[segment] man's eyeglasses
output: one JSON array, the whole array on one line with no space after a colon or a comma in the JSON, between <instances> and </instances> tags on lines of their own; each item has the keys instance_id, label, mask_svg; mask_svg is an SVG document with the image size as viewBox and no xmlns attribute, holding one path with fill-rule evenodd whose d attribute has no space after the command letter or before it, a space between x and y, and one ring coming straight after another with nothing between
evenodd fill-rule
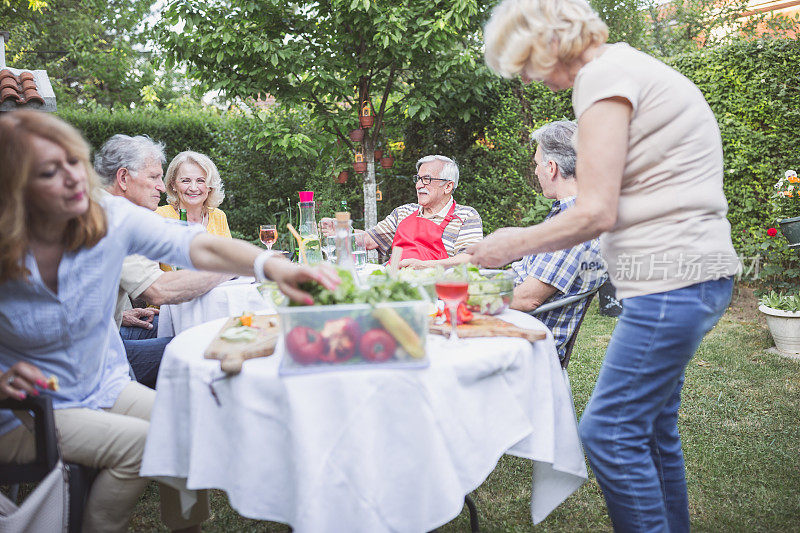
<instances>
[{"instance_id":1,"label":"man's eyeglasses","mask_svg":"<svg viewBox=\"0 0 800 533\"><path fill-rule=\"evenodd\" d=\"M439 178L433 178L432 176L428 175L418 176L420 175L416 175L412 177L415 184L419 181L422 181L423 185L428 185L430 184L432 180L443 181L452 181L450 180Z\"/></svg>"}]
</instances>

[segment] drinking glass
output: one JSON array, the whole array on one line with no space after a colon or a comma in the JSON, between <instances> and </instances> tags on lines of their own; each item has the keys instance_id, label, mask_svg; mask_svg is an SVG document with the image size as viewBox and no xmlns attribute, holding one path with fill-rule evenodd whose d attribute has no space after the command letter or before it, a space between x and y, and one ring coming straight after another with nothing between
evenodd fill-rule
<instances>
[{"instance_id":1,"label":"drinking glass","mask_svg":"<svg viewBox=\"0 0 800 533\"><path fill-rule=\"evenodd\" d=\"M320 239L321 239L322 250L324 253L327 261L332 262L336 262L336 240L334 236L329 236L321 235Z\"/></svg>"},{"instance_id":2,"label":"drinking glass","mask_svg":"<svg viewBox=\"0 0 800 533\"><path fill-rule=\"evenodd\" d=\"M354 233L352 239L352 246L354 262L357 270L362 270L366 267L367 259L367 254L365 246L365 233L361 232L357 233Z\"/></svg>"},{"instance_id":3,"label":"drinking glass","mask_svg":"<svg viewBox=\"0 0 800 533\"><path fill-rule=\"evenodd\" d=\"M277 229L275 225L261 225L259 228L259 234L261 242L266 246L268 250L271 250L273 245L277 239Z\"/></svg>"},{"instance_id":4,"label":"drinking glass","mask_svg":"<svg viewBox=\"0 0 800 533\"><path fill-rule=\"evenodd\" d=\"M454 342L458 340L457 329L457 313L458 307L461 303L466 301L468 296L468 289L469 285L467 281L449 276L444 276L436 281L435 287L438 298L444 301L449 311L451 319L451 327L450 342Z\"/></svg>"}]
</instances>

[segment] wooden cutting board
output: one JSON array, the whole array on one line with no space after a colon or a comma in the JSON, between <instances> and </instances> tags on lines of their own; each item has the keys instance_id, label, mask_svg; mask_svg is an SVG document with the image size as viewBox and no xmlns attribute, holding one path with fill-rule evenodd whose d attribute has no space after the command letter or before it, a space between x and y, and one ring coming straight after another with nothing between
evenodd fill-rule
<instances>
[{"instance_id":1,"label":"wooden cutting board","mask_svg":"<svg viewBox=\"0 0 800 533\"><path fill-rule=\"evenodd\" d=\"M487 315L475 314L473 320L466 324L462 324L457 327L457 333L459 337L467 338L482 337L516 337L523 338L531 342L544 339L546 338L546 333L541 330L522 328L494 316ZM432 323L429 332L445 336L450 336L451 327L449 323L437 324Z\"/></svg>"},{"instance_id":2,"label":"wooden cutting board","mask_svg":"<svg viewBox=\"0 0 800 533\"><path fill-rule=\"evenodd\" d=\"M236 342L222 339L221 335L229 328L240 325L239 317L229 318L214 338L204 353L205 359L217 359L221 361L221 369L225 372L231 374L238 374L241 370L244 361L252 358L269 356L274 352L280 333L277 315L255 315L252 319L252 326L258 329L257 337L249 342Z\"/></svg>"}]
</instances>

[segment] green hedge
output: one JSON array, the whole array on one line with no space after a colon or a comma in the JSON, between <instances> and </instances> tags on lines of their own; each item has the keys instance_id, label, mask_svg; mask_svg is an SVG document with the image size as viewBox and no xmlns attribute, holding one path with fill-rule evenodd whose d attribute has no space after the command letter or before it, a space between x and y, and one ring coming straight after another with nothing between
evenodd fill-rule
<instances>
[{"instance_id":1,"label":"green hedge","mask_svg":"<svg viewBox=\"0 0 800 533\"><path fill-rule=\"evenodd\" d=\"M724 189L729 203L728 217L731 223L734 245L739 253L749 258L761 255L763 259L761 276L773 285L787 288L800 286L800 262L796 253L788 250L782 237L769 237L766 229L777 226L776 212L771 200L774 185L787 169L800 169L800 44L797 40L779 39L762 41L737 42L730 45L679 56L670 61L673 66L695 82L706 97L718 120L723 142L725 169Z\"/></svg>"}]
</instances>

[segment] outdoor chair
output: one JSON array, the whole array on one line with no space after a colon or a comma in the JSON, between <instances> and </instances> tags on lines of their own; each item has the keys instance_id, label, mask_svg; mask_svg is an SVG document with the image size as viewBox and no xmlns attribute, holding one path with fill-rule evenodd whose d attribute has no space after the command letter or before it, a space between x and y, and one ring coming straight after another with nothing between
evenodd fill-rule
<instances>
[{"instance_id":1,"label":"outdoor chair","mask_svg":"<svg viewBox=\"0 0 800 533\"><path fill-rule=\"evenodd\" d=\"M562 368L566 370L581 326L590 306L593 297L600 289L603 284L599 284L595 288L553 301L544 304L527 313L533 316L540 315L545 312L560 308L566 305L573 304L585 299L587 300L578 322L575 328L567 342L565 348L565 356L561 363Z\"/></svg>"},{"instance_id":2,"label":"outdoor chair","mask_svg":"<svg viewBox=\"0 0 800 533\"><path fill-rule=\"evenodd\" d=\"M58 446L51 398L42 396L40 397L29 397L23 400L6 399L0 401L0 409L6 409L31 412L33 416L36 452L35 461L25 464L0 464L0 485L10 485L9 499L16 502L20 483L38 483L47 477L61 462L60 451ZM80 533L83 520L83 512L91 485L98 471L84 466L72 463L64 463L63 467L68 480L68 533Z\"/></svg>"}]
</instances>

